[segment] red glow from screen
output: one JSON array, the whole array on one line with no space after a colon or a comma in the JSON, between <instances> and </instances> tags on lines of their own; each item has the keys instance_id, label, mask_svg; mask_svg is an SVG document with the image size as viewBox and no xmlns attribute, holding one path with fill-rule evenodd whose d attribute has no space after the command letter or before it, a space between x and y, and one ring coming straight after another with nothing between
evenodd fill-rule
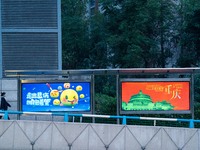
<instances>
[{"instance_id":1,"label":"red glow from screen","mask_svg":"<svg viewBox=\"0 0 200 150\"><path fill-rule=\"evenodd\" d=\"M189 110L190 102L190 90L189 81L175 81L171 82L165 81L155 81L147 82L139 81L141 82L132 81L130 82L122 82L122 101L128 103L132 95L136 95L137 94L141 91L145 94L150 96L152 100L153 103L158 102L165 100L174 106L174 110Z\"/></svg>"}]
</instances>

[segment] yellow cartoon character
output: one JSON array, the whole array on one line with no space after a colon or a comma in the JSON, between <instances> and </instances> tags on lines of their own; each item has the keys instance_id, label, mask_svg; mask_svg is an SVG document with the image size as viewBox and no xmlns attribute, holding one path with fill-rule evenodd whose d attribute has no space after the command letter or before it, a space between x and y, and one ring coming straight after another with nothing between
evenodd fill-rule
<instances>
[{"instance_id":1,"label":"yellow cartoon character","mask_svg":"<svg viewBox=\"0 0 200 150\"><path fill-rule=\"evenodd\" d=\"M53 105L58 105L56 106L60 105L60 100L56 99L53 101Z\"/></svg>"},{"instance_id":2,"label":"yellow cartoon character","mask_svg":"<svg viewBox=\"0 0 200 150\"><path fill-rule=\"evenodd\" d=\"M67 106L73 106L77 104L78 102L78 97L79 99L77 92L75 90L71 89L67 89L65 90L61 93L60 100L62 104L62 105Z\"/></svg>"},{"instance_id":3,"label":"yellow cartoon character","mask_svg":"<svg viewBox=\"0 0 200 150\"><path fill-rule=\"evenodd\" d=\"M52 98L57 98L59 95L59 91L57 90L51 90L50 95Z\"/></svg>"},{"instance_id":4,"label":"yellow cartoon character","mask_svg":"<svg viewBox=\"0 0 200 150\"><path fill-rule=\"evenodd\" d=\"M80 94L80 98L85 98L85 95L84 94Z\"/></svg>"},{"instance_id":5,"label":"yellow cartoon character","mask_svg":"<svg viewBox=\"0 0 200 150\"><path fill-rule=\"evenodd\" d=\"M82 86L78 85L76 88L76 91L82 91Z\"/></svg>"}]
</instances>

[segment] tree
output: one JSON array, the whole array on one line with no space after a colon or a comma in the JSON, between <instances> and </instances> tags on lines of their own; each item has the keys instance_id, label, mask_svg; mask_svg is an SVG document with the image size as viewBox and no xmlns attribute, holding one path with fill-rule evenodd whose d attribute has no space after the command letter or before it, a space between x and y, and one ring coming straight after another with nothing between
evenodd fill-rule
<instances>
[{"instance_id":1,"label":"tree","mask_svg":"<svg viewBox=\"0 0 200 150\"><path fill-rule=\"evenodd\" d=\"M108 45L111 50L112 61L113 67L165 67L166 59L171 56L170 50L168 48L171 42L172 41L168 40L172 26L170 26L173 18L171 10L172 10L172 2L165 0L156 1L158 0L148 0L150 1L142 0L134 0L136 1L128 0L124 1L122 0L118 0L114 1L110 0L104 0L103 3L103 8L105 16L107 20L107 33L109 34L107 37Z\"/></svg>"},{"instance_id":2,"label":"tree","mask_svg":"<svg viewBox=\"0 0 200 150\"><path fill-rule=\"evenodd\" d=\"M89 37L88 20L86 16L86 5L87 1L85 0L81 1L67 0L63 0L62 3L62 47L63 57L62 61L63 65L63 69L70 69L87 68L88 66L87 60L89 57Z\"/></svg>"},{"instance_id":3,"label":"tree","mask_svg":"<svg viewBox=\"0 0 200 150\"><path fill-rule=\"evenodd\" d=\"M180 67L184 67L199 66L200 51L199 48L200 48L199 44L200 40L199 41L200 35L199 36L200 28L200 16L199 18L200 12L200 2L195 0L191 1L186 0L182 0L180 4L180 8L179 15L181 19L180 20L179 24L180 30L179 29L180 45L180 51L181 51L179 59L178 58L177 65Z\"/></svg>"},{"instance_id":4,"label":"tree","mask_svg":"<svg viewBox=\"0 0 200 150\"><path fill-rule=\"evenodd\" d=\"M95 11L97 12L92 16L90 18L90 26L89 24L90 29L89 33L90 47L90 53L89 60L90 68L96 68L94 69L102 68L106 68L109 66L108 53L108 47L106 39L106 33L104 25L105 25L105 19L103 15L99 11Z\"/></svg>"}]
</instances>

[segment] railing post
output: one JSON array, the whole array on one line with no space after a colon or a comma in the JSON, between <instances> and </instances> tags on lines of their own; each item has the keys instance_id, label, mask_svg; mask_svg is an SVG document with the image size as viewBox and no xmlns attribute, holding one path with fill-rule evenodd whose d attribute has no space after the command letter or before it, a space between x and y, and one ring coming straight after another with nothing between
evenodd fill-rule
<instances>
[{"instance_id":1,"label":"railing post","mask_svg":"<svg viewBox=\"0 0 200 150\"><path fill-rule=\"evenodd\" d=\"M4 120L8 120L8 112L6 110L4 113Z\"/></svg>"},{"instance_id":2,"label":"railing post","mask_svg":"<svg viewBox=\"0 0 200 150\"><path fill-rule=\"evenodd\" d=\"M154 120L154 126L156 126L156 120Z\"/></svg>"},{"instance_id":3,"label":"railing post","mask_svg":"<svg viewBox=\"0 0 200 150\"><path fill-rule=\"evenodd\" d=\"M69 118L68 113L65 113L64 116L64 121L67 122L68 122Z\"/></svg>"},{"instance_id":4,"label":"railing post","mask_svg":"<svg viewBox=\"0 0 200 150\"><path fill-rule=\"evenodd\" d=\"M192 119L190 119L189 128L194 128L194 120Z\"/></svg>"},{"instance_id":5,"label":"railing post","mask_svg":"<svg viewBox=\"0 0 200 150\"><path fill-rule=\"evenodd\" d=\"M123 116L122 124L125 125L126 125L126 116Z\"/></svg>"}]
</instances>

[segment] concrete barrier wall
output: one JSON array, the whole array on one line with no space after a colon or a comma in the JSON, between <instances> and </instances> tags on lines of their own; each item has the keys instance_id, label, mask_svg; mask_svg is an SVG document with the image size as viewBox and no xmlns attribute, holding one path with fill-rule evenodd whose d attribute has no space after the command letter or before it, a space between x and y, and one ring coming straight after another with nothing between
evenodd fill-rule
<instances>
[{"instance_id":1,"label":"concrete barrier wall","mask_svg":"<svg viewBox=\"0 0 200 150\"><path fill-rule=\"evenodd\" d=\"M199 133L199 129L180 128L164 127L137 126L123 125L100 124L72 123L59 122L43 121L36 121L18 120L12 121L0 120L0 149L7 150L74 150L139 150L200 150L199 142L200 143Z\"/></svg>"}]
</instances>

